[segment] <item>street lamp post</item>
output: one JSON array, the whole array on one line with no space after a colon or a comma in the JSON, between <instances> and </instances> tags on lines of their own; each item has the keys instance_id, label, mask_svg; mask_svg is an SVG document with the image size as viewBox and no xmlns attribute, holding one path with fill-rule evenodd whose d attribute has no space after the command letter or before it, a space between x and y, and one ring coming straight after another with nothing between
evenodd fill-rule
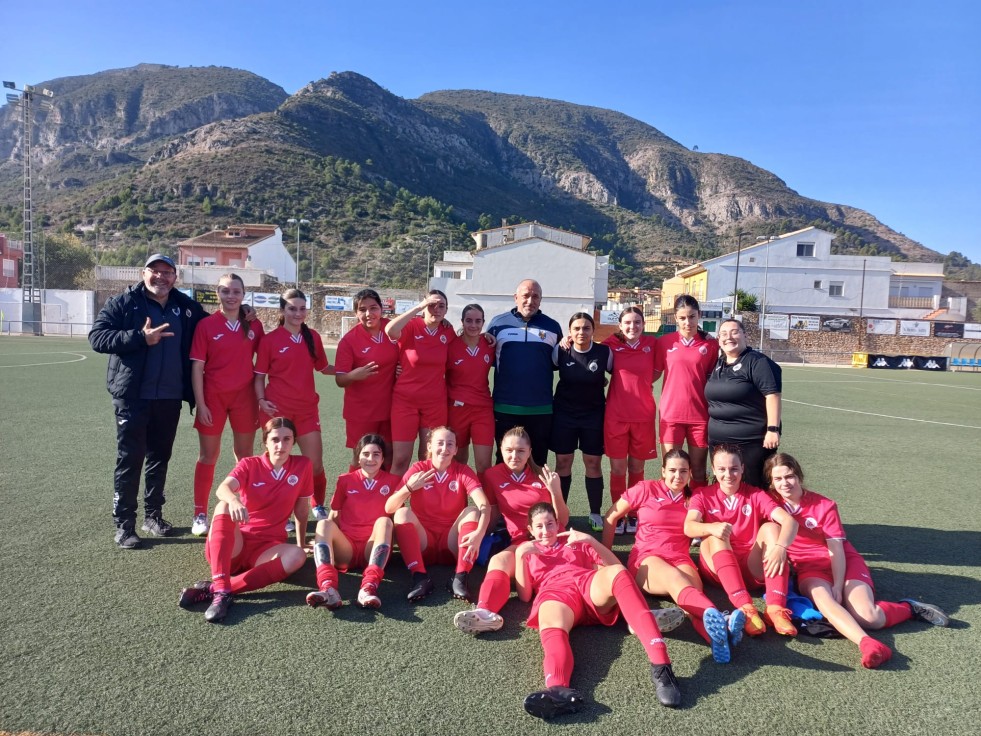
<instances>
[{"instance_id":1,"label":"street lamp post","mask_svg":"<svg viewBox=\"0 0 981 736\"><path fill-rule=\"evenodd\" d=\"M746 233L740 232L738 234L737 251L736 268L735 272L733 293L732 312L733 319L736 317L737 311L738 289L738 282L741 251L741 242Z\"/></svg>"},{"instance_id":2,"label":"street lamp post","mask_svg":"<svg viewBox=\"0 0 981 736\"><path fill-rule=\"evenodd\" d=\"M288 218L287 223L291 225L296 225L297 234L296 235L296 261L295 284L295 288L299 289L299 283L300 267L299 263L300 251L300 233L302 225L309 225L311 221L301 218Z\"/></svg>"}]
</instances>

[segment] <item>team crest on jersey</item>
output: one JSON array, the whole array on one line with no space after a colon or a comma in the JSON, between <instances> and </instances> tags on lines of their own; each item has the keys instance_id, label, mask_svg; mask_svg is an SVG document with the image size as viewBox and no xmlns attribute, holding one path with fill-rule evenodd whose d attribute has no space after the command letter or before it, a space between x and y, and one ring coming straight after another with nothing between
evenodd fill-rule
<instances>
[{"instance_id":1,"label":"team crest on jersey","mask_svg":"<svg viewBox=\"0 0 981 736\"><path fill-rule=\"evenodd\" d=\"M292 474L287 477L287 483L291 486L297 485L299 481L299 476Z\"/></svg>"},{"instance_id":2,"label":"team crest on jersey","mask_svg":"<svg viewBox=\"0 0 981 736\"><path fill-rule=\"evenodd\" d=\"M537 489L541 489L544 487L542 483L537 481L536 481L531 484L532 487Z\"/></svg>"},{"instance_id":3,"label":"team crest on jersey","mask_svg":"<svg viewBox=\"0 0 981 736\"><path fill-rule=\"evenodd\" d=\"M440 335L440 342L444 344L448 343L447 342L447 338L446 335Z\"/></svg>"},{"instance_id":4,"label":"team crest on jersey","mask_svg":"<svg viewBox=\"0 0 981 736\"><path fill-rule=\"evenodd\" d=\"M484 359L485 364L489 364L490 360L490 359L489 355L485 354L483 359Z\"/></svg>"},{"instance_id":5,"label":"team crest on jersey","mask_svg":"<svg viewBox=\"0 0 981 736\"><path fill-rule=\"evenodd\" d=\"M379 492L381 496L387 496L391 491L390 486L386 485L384 485L380 488Z\"/></svg>"},{"instance_id":6,"label":"team crest on jersey","mask_svg":"<svg viewBox=\"0 0 981 736\"><path fill-rule=\"evenodd\" d=\"M538 332L538 336L540 340L545 341L546 339L546 334L544 330L539 330Z\"/></svg>"},{"instance_id":7,"label":"team crest on jersey","mask_svg":"<svg viewBox=\"0 0 981 736\"><path fill-rule=\"evenodd\" d=\"M741 510L744 515L749 516L750 516L752 512L752 508L750 504L746 503L748 504L744 504Z\"/></svg>"},{"instance_id":8,"label":"team crest on jersey","mask_svg":"<svg viewBox=\"0 0 981 736\"><path fill-rule=\"evenodd\" d=\"M736 364L733 367L733 372L737 372L741 370L742 366L741 362Z\"/></svg>"},{"instance_id":9,"label":"team crest on jersey","mask_svg":"<svg viewBox=\"0 0 981 736\"><path fill-rule=\"evenodd\" d=\"M707 355L708 354L708 350L706 346L705 345L701 345L698 349L699 354L703 355Z\"/></svg>"},{"instance_id":10,"label":"team crest on jersey","mask_svg":"<svg viewBox=\"0 0 981 736\"><path fill-rule=\"evenodd\" d=\"M598 363L594 360L588 363L587 367L590 371L595 373L598 369Z\"/></svg>"},{"instance_id":11,"label":"team crest on jersey","mask_svg":"<svg viewBox=\"0 0 981 736\"><path fill-rule=\"evenodd\" d=\"M255 335L254 331L250 329L248 333L248 337L250 340L254 340L255 336Z\"/></svg>"},{"instance_id":12,"label":"team crest on jersey","mask_svg":"<svg viewBox=\"0 0 981 736\"><path fill-rule=\"evenodd\" d=\"M457 492L459 489L459 485L458 481L454 480L448 484L448 489L453 492Z\"/></svg>"},{"instance_id":13,"label":"team crest on jersey","mask_svg":"<svg viewBox=\"0 0 981 736\"><path fill-rule=\"evenodd\" d=\"M650 353L651 351L651 350L650 346L645 346L642 350L642 352L646 353Z\"/></svg>"},{"instance_id":14,"label":"team crest on jersey","mask_svg":"<svg viewBox=\"0 0 981 736\"><path fill-rule=\"evenodd\" d=\"M817 520L812 517L806 517L804 524L807 529L813 529L817 528L818 524Z\"/></svg>"}]
</instances>

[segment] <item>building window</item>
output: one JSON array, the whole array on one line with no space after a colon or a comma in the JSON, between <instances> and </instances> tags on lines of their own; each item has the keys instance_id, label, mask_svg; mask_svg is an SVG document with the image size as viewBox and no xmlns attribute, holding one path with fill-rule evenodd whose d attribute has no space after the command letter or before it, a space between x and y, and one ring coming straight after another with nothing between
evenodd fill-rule
<instances>
[{"instance_id":1,"label":"building window","mask_svg":"<svg viewBox=\"0 0 981 736\"><path fill-rule=\"evenodd\" d=\"M815 244L812 242L808 243L802 242L797 242L797 257L814 257L814 250Z\"/></svg>"},{"instance_id":2,"label":"building window","mask_svg":"<svg viewBox=\"0 0 981 736\"><path fill-rule=\"evenodd\" d=\"M814 289L817 290L822 290L823 286L823 282L820 280L815 280L814 283Z\"/></svg>"},{"instance_id":3,"label":"building window","mask_svg":"<svg viewBox=\"0 0 981 736\"><path fill-rule=\"evenodd\" d=\"M843 282L839 282L831 281L829 287L829 296L836 296L840 297L843 296Z\"/></svg>"}]
</instances>

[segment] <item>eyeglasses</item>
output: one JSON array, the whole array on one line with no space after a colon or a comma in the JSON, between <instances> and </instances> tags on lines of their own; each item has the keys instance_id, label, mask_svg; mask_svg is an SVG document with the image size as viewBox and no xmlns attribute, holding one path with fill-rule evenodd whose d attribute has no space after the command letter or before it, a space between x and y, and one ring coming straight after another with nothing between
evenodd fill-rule
<instances>
[{"instance_id":1,"label":"eyeglasses","mask_svg":"<svg viewBox=\"0 0 981 736\"><path fill-rule=\"evenodd\" d=\"M149 272L152 276L163 278L175 278L177 274L175 271L169 270L157 270L147 267L145 270Z\"/></svg>"}]
</instances>

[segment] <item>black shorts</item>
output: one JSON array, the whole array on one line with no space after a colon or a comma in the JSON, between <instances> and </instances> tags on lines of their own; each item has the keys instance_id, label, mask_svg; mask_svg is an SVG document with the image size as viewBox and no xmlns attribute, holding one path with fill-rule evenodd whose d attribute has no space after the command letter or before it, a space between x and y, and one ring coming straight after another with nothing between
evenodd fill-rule
<instances>
[{"instance_id":1,"label":"black shorts","mask_svg":"<svg viewBox=\"0 0 981 736\"><path fill-rule=\"evenodd\" d=\"M604 412L585 415L570 415L562 413L554 413L549 448L556 454L572 454L578 448L583 454L601 456L604 452Z\"/></svg>"}]
</instances>

